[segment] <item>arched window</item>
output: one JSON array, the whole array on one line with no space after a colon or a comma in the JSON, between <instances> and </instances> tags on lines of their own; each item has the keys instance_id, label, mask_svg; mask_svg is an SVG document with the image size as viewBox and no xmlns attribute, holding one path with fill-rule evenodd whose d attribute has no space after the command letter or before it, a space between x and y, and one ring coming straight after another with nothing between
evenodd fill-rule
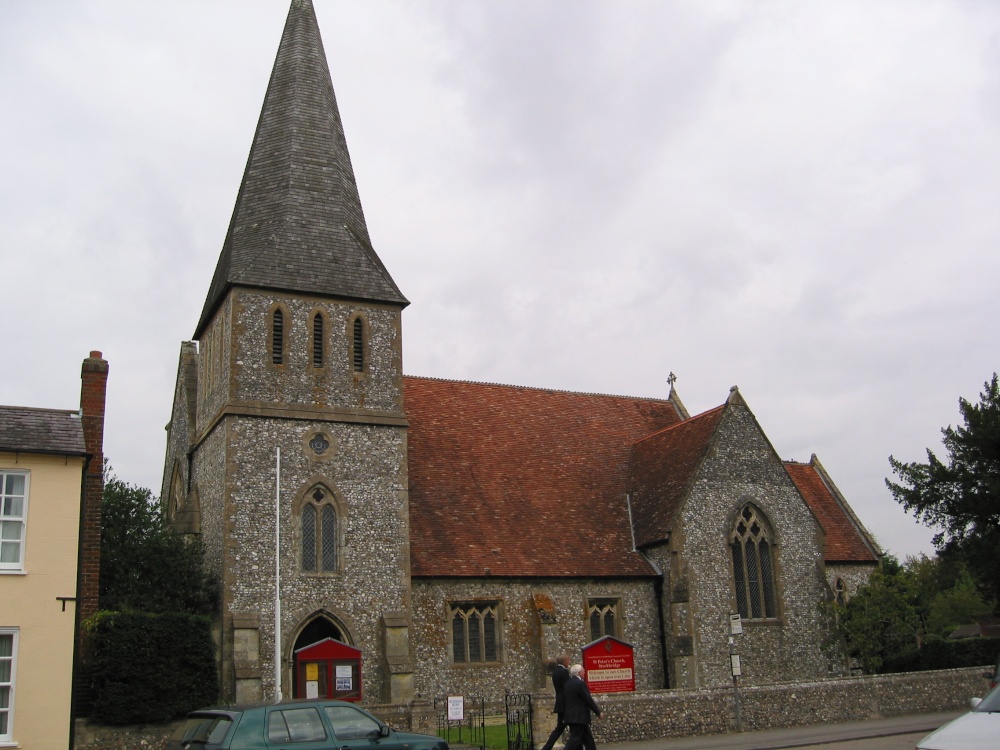
<instances>
[{"instance_id":1,"label":"arched window","mask_svg":"<svg viewBox=\"0 0 1000 750\"><path fill-rule=\"evenodd\" d=\"M834 587L834 594L835 602L838 607L844 607L847 605L848 599L847 587L843 579L838 577L835 582Z\"/></svg>"},{"instance_id":2,"label":"arched window","mask_svg":"<svg viewBox=\"0 0 1000 750\"><path fill-rule=\"evenodd\" d=\"M272 363L276 365L283 365L284 355L285 329L284 315L281 309L275 309L272 316L272 325L271 348Z\"/></svg>"},{"instance_id":3,"label":"arched window","mask_svg":"<svg viewBox=\"0 0 1000 750\"><path fill-rule=\"evenodd\" d=\"M771 535L763 515L752 505L746 504L737 517L730 541L732 555L737 605L741 617L747 619L772 619L777 617Z\"/></svg>"},{"instance_id":4,"label":"arched window","mask_svg":"<svg viewBox=\"0 0 1000 750\"><path fill-rule=\"evenodd\" d=\"M321 368L324 364L324 320L322 314L318 312L313 316L312 335L312 363L314 368Z\"/></svg>"},{"instance_id":5,"label":"arched window","mask_svg":"<svg viewBox=\"0 0 1000 750\"><path fill-rule=\"evenodd\" d=\"M331 494L322 487L317 487L309 493L301 511L301 567L304 572L315 573L329 573L336 572L338 565L337 522L337 514Z\"/></svg>"},{"instance_id":6,"label":"arched window","mask_svg":"<svg viewBox=\"0 0 1000 750\"><path fill-rule=\"evenodd\" d=\"M353 322L352 359L353 370L356 372L364 372L365 364L364 329L364 323L361 317L356 317Z\"/></svg>"}]
</instances>

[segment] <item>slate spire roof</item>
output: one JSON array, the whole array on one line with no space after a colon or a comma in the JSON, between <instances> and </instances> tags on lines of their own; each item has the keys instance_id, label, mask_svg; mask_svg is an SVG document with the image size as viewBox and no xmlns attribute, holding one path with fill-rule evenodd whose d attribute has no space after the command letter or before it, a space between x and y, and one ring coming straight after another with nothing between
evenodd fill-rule
<instances>
[{"instance_id":1,"label":"slate spire roof","mask_svg":"<svg viewBox=\"0 0 1000 750\"><path fill-rule=\"evenodd\" d=\"M198 338L232 285L404 305L408 303L371 246L312 0L292 0L231 222L195 334Z\"/></svg>"}]
</instances>

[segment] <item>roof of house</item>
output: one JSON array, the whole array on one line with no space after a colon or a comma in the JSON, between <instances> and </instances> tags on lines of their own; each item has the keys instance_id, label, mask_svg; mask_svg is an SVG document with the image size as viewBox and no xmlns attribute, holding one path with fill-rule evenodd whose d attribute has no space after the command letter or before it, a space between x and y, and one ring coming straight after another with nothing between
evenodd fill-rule
<instances>
[{"instance_id":1,"label":"roof of house","mask_svg":"<svg viewBox=\"0 0 1000 750\"><path fill-rule=\"evenodd\" d=\"M406 377L404 381L406 410L409 423L409 492L411 535L411 572L413 576L554 576L651 576L655 571L634 548L626 499L631 444L639 438L681 421L676 409L670 400L644 399L468 382Z\"/></svg>"},{"instance_id":2,"label":"roof of house","mask_svg":"<svg viewBox=\"0 0 1000 750\"><path fill-rule=\"evenodd\" d=\"M406 305L407 301L372 248L362 208L312 0L292 1L227 235L194 337L199 337L230 288L235 285Z\"/></svg>"},{"instance_id":3,"label":"roof of house","mask_svg":"<svg viewBox=\"0 0 1000 750\"><path fill-rule=\"evenodd\" d=\"M641 439L632 446L631 476L629 484L637 546L642 546L668 539L675 512L679 507L716 431L726 405L722 405Z\"/></svg>"},{"instance_id":4,"label":"roof of house","mask_svg":"<svg viewBox=\"0 0 1000 750\"><path fill-rule=\"evenodd\" d=\"M415 377L404 377L404 396L409 423L408 460L412 576L621 577L652 575L652 568L634 548L667 540L678 510L729 405L745 403L735 390L726 404L683 420L674 400L648 399ZM785 462L788 474L826 533L826 562L875 563L878 549L814 456L808 464Z\"/></svg>"},{"instance_id":5,"label":"roof of house","mask_svg":"<svg viewBox=\"0 0 1000 750\"><path fill-rule=\"evenodd\" d=\"M820 464L814 454L809 463L786 461L784 465L794 484L813 512L825 533L825 543L824 558L826 562L875 563L878 559L878 550L870 536L850 509L848 504Z\"/></svg>"},{"instance_id":6,"label":"roof of house","mask_svg":"<svg viewBox=\"0 0 1000 750\"><path fill-rule=\"evenodd\" d=\"M87 455L80 413L75 411L9 406L0 406L0 451L68 455Z\"/></svg>"}]
</instances>

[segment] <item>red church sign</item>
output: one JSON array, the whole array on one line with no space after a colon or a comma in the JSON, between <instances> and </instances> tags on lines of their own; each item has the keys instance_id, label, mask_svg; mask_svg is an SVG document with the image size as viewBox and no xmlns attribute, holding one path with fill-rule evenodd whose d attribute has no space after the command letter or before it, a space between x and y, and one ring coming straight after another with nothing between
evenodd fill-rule
<instances>
[{"instance_id":1,"label":"red church sign","mask_svg":"<svg viewBox=\"0 0 1000 750\"><path fill-rule=\"evenodd\" d=\"M635 692L634 646L610 636L606 636L583 647L582 651L586 682L590 691L596 693Z\"/></svg>"}]
</instances>

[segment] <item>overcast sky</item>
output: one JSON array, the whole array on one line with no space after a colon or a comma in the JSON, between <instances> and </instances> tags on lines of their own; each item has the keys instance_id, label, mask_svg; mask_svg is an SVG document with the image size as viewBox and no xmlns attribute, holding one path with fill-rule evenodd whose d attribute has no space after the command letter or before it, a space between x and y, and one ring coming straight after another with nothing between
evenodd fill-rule
<instances>
[{"instance_id":1,"label":"overcast sky","mask_svg":"<svg viewBox=\"0 0 1000 750\"><path fill-rule=\"evenodd\" d=\"M815 452L878 542L898 557L932 551L929 531L904 514L884 486L890 453L909 462L940 448L940 428L959 422L958 397L975 400L998 365L1000 231L1000 2L915 0L846 2L679 2L653 1L315 2L373 245L411 304L404 312L404 370L410 374L602 393L666 397L669 372L691 414L718 406L736 384L782 458L806 461ZM120 478L159 490L180 341L191 338L222 246L288 7L288 0L0 0L0 220L9 362L0 372L0 404L77 408L80 364L93 348L111 362L105 450Z\"/></svg>"}]
</instances>

